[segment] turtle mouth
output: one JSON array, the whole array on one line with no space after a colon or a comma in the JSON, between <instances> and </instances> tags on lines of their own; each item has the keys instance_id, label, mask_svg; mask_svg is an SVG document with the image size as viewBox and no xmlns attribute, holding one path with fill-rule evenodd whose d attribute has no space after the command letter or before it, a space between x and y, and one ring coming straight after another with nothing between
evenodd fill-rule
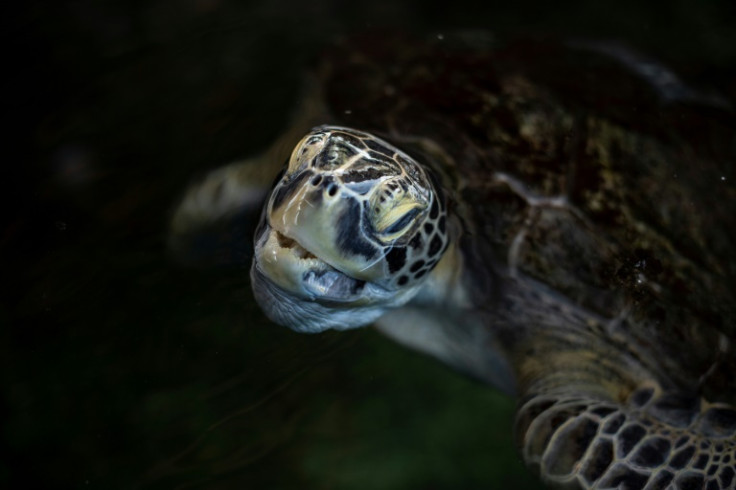
<instances>
[{"instance_id":1,"label":"turtle mouth","mask_svg":"<svg viewBox=\"0 0 736 490\"><path fill-rule=\"evenodd\" d=\"M257 260L260 270L270 279L285 290L298 294L311 300L323 302L353 302L359 299L367 284L365 280L355 278L338 269L301 245L298 241L278 230L271 228L268 234L268 238L262 247L261 253L257 253Z\"/></svg>"},{"instance_id":2,"label":"turtle mouth","mask_svg":"<svg viewBox=\"0 0 736 490\"><path fill-rule=\"evenodd\" d=\"M379 317L390 307L402 304L411 296L411 291L397 294L371 282L354 278L332 266L304 247L294 239L271 228L266 224L266 232L260 235L255 244L255 254L250 273L254 295L258 303L271 320L299 332L314 333L329 329L344 330L369 324Z\"/></svg>"},{"instance_id":3,"label":"turtle mouth","mask_svg":"<svg viewBox=\"0 0 736 490\"><path fill-rule=\"evenodd\" d=\"M293 255L301 259L313 259L320 260L317 256L310 252L306 249L294 239L285 235L281 232L277 230L274 230L277 242L280 247L284 249L290 249Z\"/></svg>"}]
</instances>

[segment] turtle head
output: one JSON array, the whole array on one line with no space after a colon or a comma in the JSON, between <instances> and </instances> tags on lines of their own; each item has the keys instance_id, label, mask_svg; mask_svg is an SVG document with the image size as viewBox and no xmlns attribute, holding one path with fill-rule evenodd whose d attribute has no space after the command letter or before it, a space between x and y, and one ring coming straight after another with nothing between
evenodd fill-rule
<instances>
[{"instance_id":1,"label":"turtle head","mask_svg":"<svg viewBox=\"0 0 736 490\"><path fill-rule=\"evenodd\" d=\"M411 157L387 142L367 133L341 127L321 126L308 133L295 147L283 174L272 189L255 236L255 255L251 272L256 299L271 319L298 331L317 332L331 328L344 329L367 325L389 308L403 305L416 294L448 245L444 201L441 191L424 168Z\"/></svg>"}]
</instances>

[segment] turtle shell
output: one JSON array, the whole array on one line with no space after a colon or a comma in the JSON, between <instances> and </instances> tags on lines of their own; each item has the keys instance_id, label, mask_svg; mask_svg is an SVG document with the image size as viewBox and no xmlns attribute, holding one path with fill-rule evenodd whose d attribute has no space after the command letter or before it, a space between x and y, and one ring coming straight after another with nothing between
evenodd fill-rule
<instances>
[{"instance_id":1,"label":"turtle shell","mask_svg":"<svg viewBox=\"0 0 736 490\"><path fill-rule=\"evenodd\" d=\"M347 41L332 49L318 68L318 78L333 122L369 131L417 149L420 159L440 173L467 228L466 236L482 253L474 273L479 289L492 274L526 274L600 317L602 326L615 323L624 336L607 341L647 346L636 353L671 383L704 393L712 399L733 402L736 391L734 344L736 340L736 227L736 174L736 125L728 101L692 90L667 69L622 46L544 40L501 43L477 34L419 39L406 35L372 35Z\"/></svg>"}]
</instances>

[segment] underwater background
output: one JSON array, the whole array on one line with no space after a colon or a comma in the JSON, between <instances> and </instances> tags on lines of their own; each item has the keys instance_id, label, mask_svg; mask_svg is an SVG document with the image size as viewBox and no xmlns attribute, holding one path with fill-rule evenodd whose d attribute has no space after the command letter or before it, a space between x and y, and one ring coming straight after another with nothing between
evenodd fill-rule
<instances>
[{"instance_id":1,"label":"underwater background","mask_svg":"<svg viewBox=\"0 0 736 490\"><path fill-rule=\"evenodd\" d=\"M687 81L736 101L736 5L731 1L585 1L452 2L398 1L176 0L12 2L2 7L2 86L4 151L0 182L7 217L0 232L0 336L1 384L0 488L96 489L411 489L542 488L524 469L512 440L513 400L455 373L431 359L399 347L370 329L308 337L271 324L252 301L247 265L198 269L179 266L166 251L167 221L186 186L208 170L261 151L286 127L306 68L325 45L352 33L389 28L427 33L483 29L496 35L579 37L622 41L670 66Z\"/></svg>"}]
</instances>

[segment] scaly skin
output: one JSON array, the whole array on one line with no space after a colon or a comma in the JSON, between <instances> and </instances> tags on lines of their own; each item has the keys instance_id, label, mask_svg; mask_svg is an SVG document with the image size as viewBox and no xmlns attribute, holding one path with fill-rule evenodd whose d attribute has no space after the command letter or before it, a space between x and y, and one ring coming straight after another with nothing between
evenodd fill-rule
<instances>
[{"instance_id":1,"label":"scaly skin","mask_svg":"<svg viewBox=\"0 0 736 490\"><path fill-rule=\"evenodd\" d=\"M736 485L736 412L729 406L708 404L698 397L687 397L663 392L656 388L642 388L634 392L621 405L575 395L574 389L568 386L556 392L544 392L525 399L517 414L516 427L518 440L524 460L550 486L562 488L641 488L654 489L679 488L730 489Z\"/></svg>"}]
</instances>

